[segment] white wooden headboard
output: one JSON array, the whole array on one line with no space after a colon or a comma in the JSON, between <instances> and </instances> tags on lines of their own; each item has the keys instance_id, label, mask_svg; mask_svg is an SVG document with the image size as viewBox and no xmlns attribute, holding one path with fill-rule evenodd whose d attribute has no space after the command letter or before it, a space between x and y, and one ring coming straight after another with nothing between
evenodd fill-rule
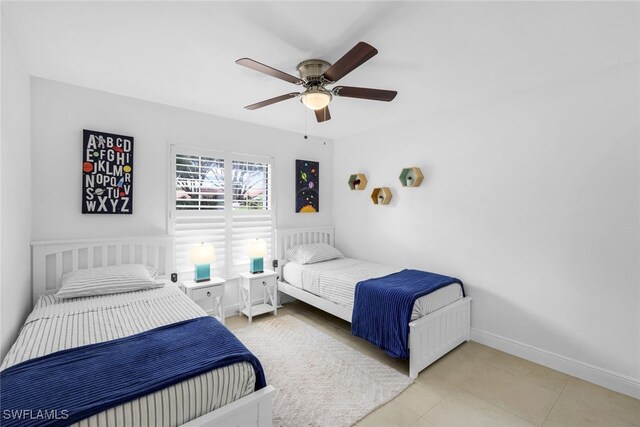
<instances>
[{"instance_id":1,"label":"white wooden headboard","mask_svg":"<svg viewBox=\"0 0 640 427\"><path fill-rule=\"evenodd\" d=\"M334 233L334 227L329 226L325 227L304 228L290 229L277 229L275 233L276 243L276 258L279 264L278 270L282 278L281 270L286 262L285 255L285 251L292 246L303 244L318 243L326 243L332 246L335 246Z\"/></svg>"},{"instance_id":2,"label":"white wooden headboard","mask_svg":"<svg viewBox=\"0 0 640 427\"><path fill-rule=\"evenodd\" d=\"M62 275L68 272L97 267L134 263L152 266L158 269L158 277L167 278L174 269L174 237L166 235L154 236L71 240L45 241L32 242L32 297L34 305L40 295L56 292L60 287Z\"/></svg>"}]
</instances>

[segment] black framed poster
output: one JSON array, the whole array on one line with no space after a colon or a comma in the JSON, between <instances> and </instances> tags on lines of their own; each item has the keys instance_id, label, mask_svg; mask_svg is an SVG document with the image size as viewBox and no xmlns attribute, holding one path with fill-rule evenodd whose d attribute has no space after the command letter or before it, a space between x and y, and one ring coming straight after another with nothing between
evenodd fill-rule
<instances>
[{"instance_id":1,"label":"black framed poster","mask_svg":"<svg viewBox=\"0 0 640 427\"><path fill-rule=\"evenodd\" d=\"M83 159L82 214L132 214L133 210L133 137L88 130L83 130Z\"/></svg>"},{"instance_id":2,"label":"black framed poster","mask_svg":"<svg viewBox=\"0 0 640 427\"><path fill-rule=\"evenodd\" d=\"M295 213L315 213L319 212L319 162L315 161L302 160L296 159L296 200Z\"/></svg>"}]
</instances>

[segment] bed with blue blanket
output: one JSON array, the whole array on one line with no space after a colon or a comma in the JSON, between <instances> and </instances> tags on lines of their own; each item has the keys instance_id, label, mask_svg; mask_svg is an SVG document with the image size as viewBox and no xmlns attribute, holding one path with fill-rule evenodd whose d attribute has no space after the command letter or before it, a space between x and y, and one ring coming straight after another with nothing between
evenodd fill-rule
<instances>
[{"instance_id":1,"label":"bed with blue blanket","mask_svg":"<svg viewBox=\"0 0 640 427\"><path fill-rule=\"evenodd\" d=\"M57 301L52 294L42 296L22 328L18 338L7 354L0 368L0 404L3 426L62 425L103 426L178 425L199 420L232 403L246 399L265 390L266 378L259 360L218 320L208 316L174 284L167 282L162 288L104 296Z\"/></svg>"},{"instance_id":2,"label":"bed with blue blanket","mask_svg":"<svg viewBox=\"0 0 640 427\"><path fill-rule=\"evenodd\" d=\"M457 278L429 272L402 268L345 257L338 253L329 259L308 263L296 259L291 254L309 254L313 256L324 256L333 252L327 248L319 249L311 247L319 244L330 245L334 240L332 227L310 229L277 230L277 253L281 276L278 286L279 291L350 322L353 334L366 340L383 350L391 356L409 360L409 377L416 378L419 372L470 337L470 297L466 295L462 281Z\"/></svg>"}]
</instances>

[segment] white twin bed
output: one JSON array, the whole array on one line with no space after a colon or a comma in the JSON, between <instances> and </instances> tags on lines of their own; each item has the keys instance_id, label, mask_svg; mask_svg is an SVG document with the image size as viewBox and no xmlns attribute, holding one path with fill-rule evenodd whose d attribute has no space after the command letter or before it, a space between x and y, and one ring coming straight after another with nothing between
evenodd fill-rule
<instances>
[{"instance_id":1,"label":"white twin bed","mask_svg":"<svg viewBox=\"0 0 640 427\"><path fill-rule=\"evenodd\" d=\"M161 288L109 295L59 300L52 295L60 286L62 273L92 267L137 263L155 267L164 278L173 270L173 238L166 236L155 237L90 241L41 242L33 244L33 287L35 306L1 365L0 371L22 362L62 350L117 339L185 320L206 316L205 312L175 285L168 281ZM270 385L255 392L256 374L250 363L242 362L209 371L153 393L101 412L76 424L80 426L174 426L178 425L199 426L272 426L272 403L276 390Z\"/></svg>"},{"instance_id":2,"label":"white twin bed","mask_svg":"<svg viewBox=\"0 0 640 427\"><path fill-rule=\"evenodd\" d=\"M372 278L386 276L401 271L402 269L386 265L367 262L351 258L340 258L313 264L301 264L294 262L287 262L283 267L282 273L284 281L291 285L327 300L349 310L353 309L355 289L357 283ZM462 287L456 283L437 290L416 300L412 312L411 321L420 318L463 298Z\"/></svg>"},{"instance_id":3,"label":"white twin bed","mask_svg":"<svg viewBox=\"0 0 640 427\"><path fill-rule=\"evenodd\" d=\"M351 323L356 283L371 278L382 277L402 270L394 267L347 258L341 258L310 264L302 264L287 261L284 253L289 249L303 244L322 243L334 246L334 231L332 227L306 229L276 230L276 253L280 271L279 291L312 305ZM470 297L464 297L460 284L451 284L422 297L415 302L409 326L409 376L414 380L420 371L463 342L470 340Z\"/></svg>"},{"instance_id":4,"label":"white twin bed","mask_svg":"<svg viewBox=\"0 0 640 427\"><path fill-rule=\"evenodd\" d=\"M26 321L17 340L0 366L0 371L21 362L63 350L125 337L166 325L207 315L176 286L168 281L163 288L94 297L79 298L64 302L56 300L53 295L44 295L38 302ZM256 378L254 370L250 363L244 362L210 371L154 393L104 411L80 422L80 426L115 425L122 426L170 426L184 424L252 393L255 388Z\"/></svg>"}]
</instances>

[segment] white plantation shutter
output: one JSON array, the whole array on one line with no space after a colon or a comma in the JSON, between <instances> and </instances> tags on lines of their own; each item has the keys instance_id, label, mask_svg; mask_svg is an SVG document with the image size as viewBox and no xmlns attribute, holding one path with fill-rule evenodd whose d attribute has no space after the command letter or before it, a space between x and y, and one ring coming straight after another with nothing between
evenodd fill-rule
<instances>
[{"instance_id":1,"label":"white plantation shutter","mask_svg":"<svg viewBox=\"0 0 640 427\"><path fill-rule=\"evenodd\" d=\"M194 267L189 261L189 252L191 248L202 242L214 245L216 261L212 265L212 275L222 276L226 276L226 252L225 248L226 234L225 218L224 214L217 214L201 215L202 212L191 212L179 211L174 220L175 249L177 273L187 277L194 271Z\"/></svg>"},{"instance_id":2,"label":"white plantation shutter","mask_svg":"<svg viewBox=\"0 0 640 427\"><path fill-rule=\"evenodd\" d=\"M231 217L232 239L232 258L231 273L235 275L248 270L249 259L246 253L248 241L259 238L267 242L268 253L271 254L271 246L273 222L272 213L270 208L271 202L271 168L270 164L263 162L232 160L232 201L233 207ZM269 255L265 258L265 268L268 268L271 256Z\"/></svg>"},{"instance_id":3,"label":"white plantation shutter","mask_svg":"<svg viewBox=\"0 0 640 427\"><path fill-rule=\"evenodd\" d=\"M232 275L248 271L249 261L246 251L248 241L258 238L265 240L267 243L268 255L264 258L265 268L270 269L270 263L272 259L272 236L273 222L271 214L256 214L256 211L239 215L234 214L232 220Z\"/></svg>"},{"instance_id":4,"label":"white plantation shutter","mask_svg":"<svg viewBox=\"0 0 640 427\"><path fill-rule=\"evenodd\" d=\"M270 159L226 153L209 152L205 150L172 146L172 168L171 219L170 224L176 240L176 267L181 280L190 278L195 267L188 260L191 248L202 242L214 245L216 260L212 265L212 274L228 278L249 270L249 260L245 252L249 241L256 238L265 239L269 254L265 259L265 268L269 268L272 255L272 239L274 223L274 213L272 207L272 168Z\"/></svg>"}]
</instances>

